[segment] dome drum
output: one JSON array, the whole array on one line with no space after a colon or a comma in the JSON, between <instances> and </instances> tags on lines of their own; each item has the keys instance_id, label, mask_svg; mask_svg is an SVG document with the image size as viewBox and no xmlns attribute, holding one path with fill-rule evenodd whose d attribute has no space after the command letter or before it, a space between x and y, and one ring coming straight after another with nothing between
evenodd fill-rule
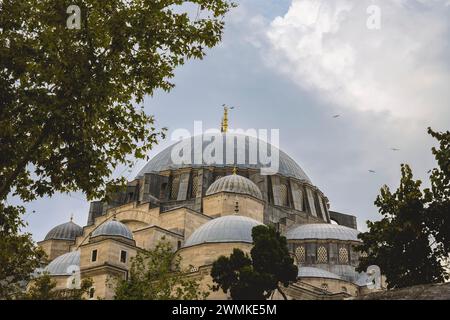
<instances>
[{"instance_id":1,"label":"dome drum","mask_svg":"<svg viewBox=\"0 0 450 320\"><path fill-rule=\"evenodd\" d=\"M119 197L120 201L107 207L123 205L129 201L149 202L157 206L170 207L174 202L178 206L188 206L195 210L203 212L202 201L215 192L228 192L224 182L221 186L218 181L236 170L238 176L249 178L250 184L245 181L239 189L248 195L264 201L264 220L270 220L279 221L286 216L286 212L296 214L306 213L307 218L301 218L299 222L329 222L328 200L318 188L314 186L309 178L298 164L283 151L279 150L279 169L277 173L272 175L265 175L260 171L265 167L260 162L250 163L248 157L251 147L249 141L254 138L237 134L223 134L224 142L228 141L229 137L238 140L238 136L245 137L245 144L234 143L234 157L227 156L227 147L223 151L223 162L195 164L189 161L180 164L172 159L173 152L190 152L191 159L197 159L205 149L209 147L210 140L204 140L203 148L194 148L194 137L175 143L153 157L141 170L134 181L128 185L126 193ZM88 221L94 221L95 217L101 216L106 208L99 206L91 212ZM237 154L245 155L245 159L239 162ZM188 146L186 151L179 146L187 142ZM144 193L139 186L145 186Z\"/></svg>"}]
</instances>

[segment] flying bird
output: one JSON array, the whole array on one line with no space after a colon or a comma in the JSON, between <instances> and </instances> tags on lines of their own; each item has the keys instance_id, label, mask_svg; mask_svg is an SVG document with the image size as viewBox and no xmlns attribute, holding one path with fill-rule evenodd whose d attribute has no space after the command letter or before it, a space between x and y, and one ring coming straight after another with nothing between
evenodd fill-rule
<instances>
[{"instance_id":1,"label":"flying bird","mask_svg":"<svg viewBox=\"0 0 450 320\"><path fill-rule=\"evenodd\" d=\"M333 116L333 118L337 118L341 116L338 114L337 114Z\"/></svg>"},{"instance_id":2,"label":"flying bird","mask_svg":"<svg viewBox=\"0 0 450 320\"><path fill-rule=\"evenodd\" d=\"M427 173L431 173L433 171L431 169L427 171Z\"/></svg>"},{"instance_id":3,"label":"flying bird","mask_svg":"<svg viewBox=\"0 0 450 320\"><path fill-rule=\"evenodd\" d=\"M376 173L376 171L372 170L367 170L371 173Z\"/></svg>"},{"instance_id":4,"label":"flying bird","mask_svg":"<svg viewBox=\"0 0 450 320\"><path fill-rule=\"evenodd\" d=\"M396 148L391 148L392 151L400 151L400 149Z\"/></svg>"}]
</instances>

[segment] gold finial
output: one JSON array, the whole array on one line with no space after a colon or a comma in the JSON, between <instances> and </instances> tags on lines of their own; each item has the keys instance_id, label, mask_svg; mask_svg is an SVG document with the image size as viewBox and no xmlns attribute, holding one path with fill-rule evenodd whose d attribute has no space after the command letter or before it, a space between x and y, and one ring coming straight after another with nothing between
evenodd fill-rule
<instances>
[{"instance_id":1,"label":"gold finial","mask_svg":"<svg viewBox=\"0 0 450 320\"><path fill-rule=\"evenodd\" d=\"M235 165L232 172L234 174L232 175L237 175L237 168Z\"/></svg>"},{"instance_id":2,"label":"gold finial","mask_svg":"<svg viewBox=\"0 0 450 320\"><path fill-rule=\"evenodd\" d=\"M223 119L222 117L221 131L222 133L226 133L228 130L228 110L234 109L234 107L229 107L224 104L222 106L224 110Z\"/></svg>"}]
</instances>

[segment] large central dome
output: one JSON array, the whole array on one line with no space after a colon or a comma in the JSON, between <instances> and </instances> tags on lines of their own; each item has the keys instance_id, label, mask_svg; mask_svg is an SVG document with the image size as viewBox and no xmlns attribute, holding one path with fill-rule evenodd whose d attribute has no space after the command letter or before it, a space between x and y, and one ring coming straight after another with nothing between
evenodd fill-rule
<instances>
[{"instance_id":1,"label":"large central dome","mask_svg":"<svg viewBox=\"0 0 450 320\"><path fill-rule=\"evenodd\" d=\"M289 156L284 152L260 139L240 134L228 133L221 134L223 150L221 163L210 164L203 159L203 164L194 163L194 159L202 159L202 154L208 154L207 148L211 148L210 145L214 144L213 135L205 135L188 138L180 141L168 147L152 158L139 173L138 177L142 176L146 173L155 173L171 169L177 169L189 167L229 167L231 166L243 169L260 169L268 166L265 161L261 161L259 153L260 146L267 145L269 151L272 147L279 151L279 165L278 174L311 183L310 179L298 164ZM183 148L190 149L190 157L191 161L189 163L177 164L172 161L172 154ZM257 161L250 162L249 153L255 150L253 146L257 146ZM197 140L202 144L202 153L200 153L200 145L197 149L194 146ZM233 150L233 154L227 156L227 149ZM232 148L227 148L227 144L232 145ZM237 161L242 158L246 161ZM270 158L270 150L268 155Z\"/></svg>"}]
</instances>

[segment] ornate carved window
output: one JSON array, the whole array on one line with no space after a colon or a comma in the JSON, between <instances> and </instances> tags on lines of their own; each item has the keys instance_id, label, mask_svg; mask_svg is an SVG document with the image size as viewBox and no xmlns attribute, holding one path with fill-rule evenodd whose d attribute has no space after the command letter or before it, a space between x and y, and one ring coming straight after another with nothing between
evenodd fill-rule
<instances>
[{"instance_id":1,"label":"ornate carved window","mask_svg":"<svg viewBox=\"0 0 450 320\"><path fill-rule=\"evenodd\" d=\"M347 288L343 286L341 289L343 293L344 292L347 293L348 292Z\"/></svg>"},{"instance_id":2,"label":"ornate carved window","mask_svg":"<svg viewBox=\"0 0 450 320\"><path fill-rule=\"evenodd\" d=\"M349 262L348 251L346 248L341 247L339 250L339 263L342 264L347 264Z\"/></svg>"},{"instance_id":3,"label":"ornate carved window","mask_svg":"<svg viewBox=\"0 0 450 320\"><path fill-rule=\"evenodd\" d=\"M305 248L304 246L300 246L296 248L295 253L296 256L299 264L304 263L305 263L306 257L306 253Z\"/></svg>"},{"instance_id":4,"label":"ornate carved window","mask_svg":"<svg viewBox=\"0 0 450 320\"><path fill-rule=\"evenodd\" d=\"M327 251L325 247L323 246L319 246L317 250L317 263L327 263L328 261Z\"/></svg>"},{"instance_id":5,"label":"ornate carved window","mask_svg":"<svg viewBox=\"0 0 450 320\"><path fill-rule=\"evenodd\" d=\"M321 285L321 289L329 291L328 290L328 284L326 283L322 283Z\"/></svg>"},{"instance_id":6,"label":"ornate carved window","mask_svg":"<svg viewBox=\"0 0 450 320\"><path fill-rule=\"evenodd\" d=\"M180 181L180 177L178 176L177 176L173 178L171 186L171 190L170 199L173 200L177 200L178 196L179 186Z\"/></svg>"}]
</instances>

